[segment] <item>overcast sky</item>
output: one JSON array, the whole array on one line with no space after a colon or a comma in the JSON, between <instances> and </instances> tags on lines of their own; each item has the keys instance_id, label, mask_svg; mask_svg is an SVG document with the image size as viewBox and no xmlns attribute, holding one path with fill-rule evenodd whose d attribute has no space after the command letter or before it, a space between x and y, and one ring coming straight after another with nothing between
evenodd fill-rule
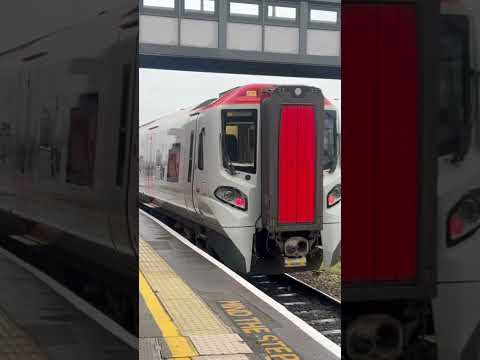
<instances>
[{"instance_id":1,"label":"overcast sky","mask_svg":"<svg viewBox=\"0 0 480 360\"><path fill-rule=\"evenodd\" d=\"M253 83L298 84L315 86L321 89L327 98L332 99L334 103L339 104L334 99L340 99L340 80L318 79L251 75L194 72L150 69L140 69L139 80L139 102L140 106L139 117L140 124L153 120L161 116L175 111L183 107L198 104L207 99L217 97L219 93L237 86Z\"/></svg>"}]
</instances>

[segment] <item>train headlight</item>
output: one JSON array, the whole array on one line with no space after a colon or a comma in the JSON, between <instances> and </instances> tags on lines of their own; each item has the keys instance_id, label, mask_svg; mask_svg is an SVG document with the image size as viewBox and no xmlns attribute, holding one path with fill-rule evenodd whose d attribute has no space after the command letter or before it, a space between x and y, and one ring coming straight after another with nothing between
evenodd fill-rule
<instances>
[{"instance_id":1,"label":"train headlight","mask_svg":"<svg viewBox=\"0 0 480 360\"><path fill-rule=\"evenodd\" d=\"M214 193L215 197L221 201L233 207L246 211L248 207L248 201L247 196L237 189L232 187L222 186L216 189Z\"/></svg>"},{"instance_id":2,"label":"train headlight","mask_svg":"<svg viewBox=\"0 0 480 360\"><path fill-rule=\"evenodd\" d=\"M480 189L472 191L465 196L454 206L450 212L447 223L447 246L450 247L456 245L469 237L480 228Z\"/></svg>"},{"instance_id":3,"label":"train headlight","mask_svg":"<svg viewBox=\"0 0 480 360\"><path fill-rule=\"evenodd\" d=\"M329 208L335 205L341 201L341 184L337 184L331 189L327 196L327 208Z\"/></svg>"}]
</instances>

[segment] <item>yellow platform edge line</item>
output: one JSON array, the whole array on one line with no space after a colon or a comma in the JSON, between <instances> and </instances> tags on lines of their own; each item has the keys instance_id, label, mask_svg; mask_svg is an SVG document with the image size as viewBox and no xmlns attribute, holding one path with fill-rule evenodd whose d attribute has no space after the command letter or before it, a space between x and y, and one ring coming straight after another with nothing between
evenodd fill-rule
<instances>
[{"instance_id":1,"label":"yellow platform edge line","mask_svg":"<svg viewBox=\"0 0 480 360\"><path fill-rule=\"evenodd\" d=\"M189 342L187 338L182 336L177 328L163 307L142 273L143 272L139 272L139 289L141 294L148 309L160 330L166 342L171 354L170 358L174 358L188 360L192 357L199 355Z\"/></svg>"}]
</instances>

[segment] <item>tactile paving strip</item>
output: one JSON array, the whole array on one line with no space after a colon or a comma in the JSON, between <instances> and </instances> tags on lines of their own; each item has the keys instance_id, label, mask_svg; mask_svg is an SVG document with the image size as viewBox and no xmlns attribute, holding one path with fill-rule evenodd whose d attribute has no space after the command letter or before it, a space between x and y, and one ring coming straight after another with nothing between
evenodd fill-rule
<instances>
[{"instance_id":1,"label":"tactile paving strip","mask_svg":"<svg viewBox=\"0 0 480 360\"><path fill-rule=\"evenodd\" d=\"M140 256L140 269L158 298L178 328L182 335L186 336L197 335L211 335L232 334L231 330L223 324L204 302L173 270L165 261L141 236L139 240Z\"/></svg>"},{"instance_id":2,"label":"tactile paving strip","mask_svg":"<svg viewBox=\"0 0 480 360\"><path fill-rule=\"evenodd\" d=\"M240 354L249 354L253 352L238 334L226 334L224 335L191 336L190 338L192 342L196 348L199 354L206 355L217 355Z\"/></svg>"},{"instance_id":3,"label":"tactile paving strip","mask_svg":"<svg viewBox=\"0 0 480 360\"><path fill-rule=\"evenodd\" d=\"M30 336L17 326L14 322L10 320L4 312L0 309L0 359L5 360L46 360L48 359L46 355L38 346Z\"/></svg>"},{"instance_id":4,"label":"tactile paving strip","mask_svg":"<svg viewBox=\"0 0 480 360\"><path fill-rule=\"evenodd\" d=\"M205 304L196 300L198 299L185 299L181 300L163 300L162 303L174 322L178 327L183 335L189 336L194 335L209 335L226 334L231 333L227 327L222 324Z\"/></svg>"}]
</instances>

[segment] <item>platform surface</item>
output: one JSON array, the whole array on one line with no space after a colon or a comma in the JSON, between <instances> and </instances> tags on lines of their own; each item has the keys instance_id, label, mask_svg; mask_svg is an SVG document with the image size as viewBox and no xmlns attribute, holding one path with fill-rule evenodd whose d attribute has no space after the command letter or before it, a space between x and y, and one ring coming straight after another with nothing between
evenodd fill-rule
<instances>
[{"instance_id":1,"label":"platform surface","mask_svg":"<svg viewBox=\"0 0 480 360\"><path fill-rule=\"evenodd\" d=\"M42 281L5 255L0 254L0 359L5 360L98 360L130 360L138 358L138 350L132 348L118 339L96 322L76 308Z\"/></svg>"},{"instance_id":2,"label":"platform surface","mask_svg":"<svg viewBox=\"0 0 480 360\"><path fill-rule=\"evenodd\" d=\"M163 227L141 211L139 216L140 248L140 272L139 276L140 292L140 311L140 359L245 360L323 360L338 359L338 357L291 321L285 315L251 292L228 274L172 235L171 230Z\"/></svg>"}]
</instances>

